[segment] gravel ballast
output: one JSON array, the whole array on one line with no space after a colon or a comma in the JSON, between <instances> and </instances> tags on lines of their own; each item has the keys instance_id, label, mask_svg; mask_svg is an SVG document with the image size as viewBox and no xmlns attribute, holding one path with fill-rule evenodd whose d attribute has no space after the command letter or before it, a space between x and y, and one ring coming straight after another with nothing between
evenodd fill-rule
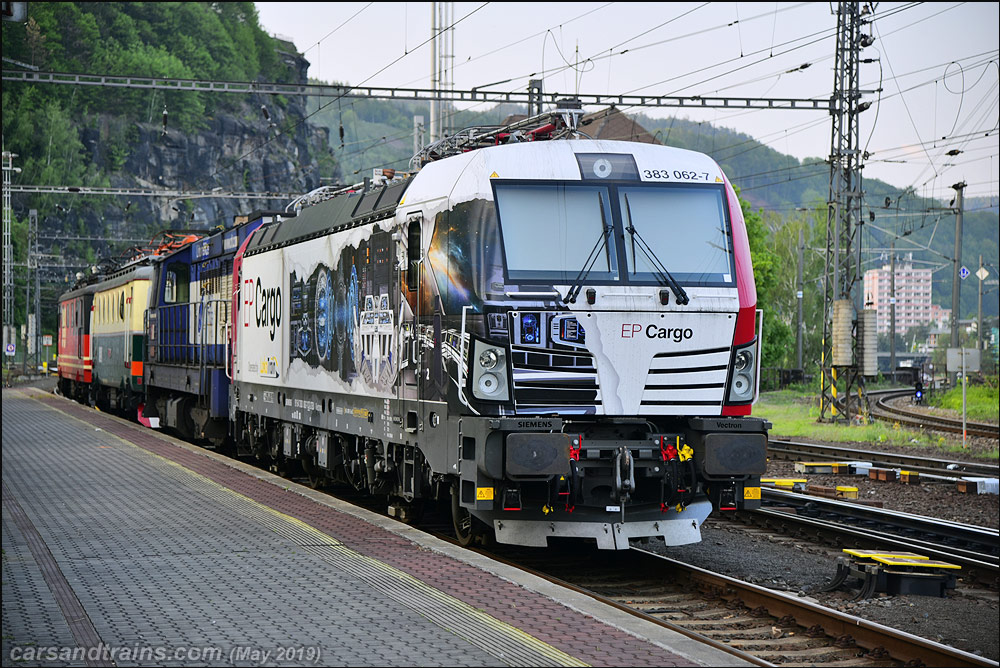
<instances>
[{"instance_id":1,"label":"gravel ballast","mask_svg":"<svg viewBox=\"0 0 1000 668\"><path fill-rule=\"evenodd\" d=\"M880 594L866 601L850 601L857 591L849 590L825 593L819 591L835 572L838 549L784 536L723 519L716 512L703 527L701 544L667 548L654 542L641 546L675 559L772 589L796 593L838 610L995 660L1000 660L1000 603L997 592L973 588L962 582L944 598L911 595L895 596ZM1000 497L992 494L976 495L959 492L955 483L924 483L916 485L871 480L866 476L800 474L794 471L794 461L769 461L766 477L808 479L807 483L826 487L857 486L860 498L881 501L886 509L992 528L1000 527ZM940 448L872 443L836 444L863 450L898 452L958 461L996 462L998 443L995 439L968 439L965 450L953 450L962 444L960 435L938 434ZM954 412L927 409L931 412L953 416ZM772 431L772 439L781 435ZM791 438L795 442L809 439Z\"/></svg>"}]
</instances>

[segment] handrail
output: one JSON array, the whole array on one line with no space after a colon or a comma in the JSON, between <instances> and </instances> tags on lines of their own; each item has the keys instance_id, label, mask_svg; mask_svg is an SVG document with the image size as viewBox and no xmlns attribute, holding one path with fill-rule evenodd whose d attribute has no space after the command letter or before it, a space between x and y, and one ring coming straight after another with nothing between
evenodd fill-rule
<instances>
[{"instance_id":1,"label":"handrail","mask_svg":"<svg viewBox=\"0 0 1000 668\"><path fill-rule=\"evenodd\" d=\"M231 381L234 378L230 371L231 358L230 353L231 340L232 324L231 319L226 325L225 357L224 367L227 378Z\"/></svg>"}]
</instances>

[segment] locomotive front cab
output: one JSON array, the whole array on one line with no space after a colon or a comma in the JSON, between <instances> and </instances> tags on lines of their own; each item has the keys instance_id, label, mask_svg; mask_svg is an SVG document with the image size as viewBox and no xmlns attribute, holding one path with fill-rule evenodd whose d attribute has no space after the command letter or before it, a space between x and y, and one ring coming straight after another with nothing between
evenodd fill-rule
<instances>
[{"instance_id":1,"label":"locomotive front cab","mask_svg":"<svg viewBox=\"0 0 1000 668\"><path fill-rule=\"evenodd\" d=\"M503 285L491 284L483 304L484 336L469 336L464 392L476 413L496 415L475 435L474 421L463 417L460 502L470 514L494 529L498 542L543 546L552 537L594 538L601 548L626 549L630 538L660 537L670 546L700 541L700 527L711 511L759 507L759 477L766 467L766 421L747 417L757 392L760 340L748 243L737 198L715 164L704 156L644 145L629 153L591 152L600 142L570 142L584 147L571 153L578 178L515 179L490 178L503 261ZM686 160L685 168L667 171L661 164Z\"/></svg>"}]
</instances>

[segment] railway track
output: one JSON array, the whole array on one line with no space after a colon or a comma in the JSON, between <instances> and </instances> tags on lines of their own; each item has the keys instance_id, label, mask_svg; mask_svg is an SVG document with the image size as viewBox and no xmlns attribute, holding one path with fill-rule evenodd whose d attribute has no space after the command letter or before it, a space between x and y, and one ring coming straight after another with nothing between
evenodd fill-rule
<instances>
[{"instance_id":1,"label":"railway track","mask_svg":"<svg viewBox=\"0 0 1000 668\"><path fill-rule=\"evenodd\" d=\"M871 410L873 417L886 421L895 422L924 429L962 434L962 420L932 415L893 404L893 400L903 397L908 397L912 395L912 390L906 390L885 390L868 392L869 397L876 400ZM1000 426L987 423L966 421L966 435L970 437L982 437L1000 440Z\"/></svg>"},{"instance_id":2,"label":"railway track","mask_svg":"<svg viewBox=\"0 0 1000 668\"><path fill-rule=\"evenodd\" d=\"M881 509L848 502L780 490L764 489L763 496L765 506L759 510L739 513L738 518L747 523L778 531L791 532L836 545L848 545L859 548L912 552L961 566L963 578L997 587L1000 574L1000 534L997 530Z\"/></svg>"},{"instance_id":3,"label":"railway track","mask_svg":"<svg viewBox=\"0 0 1000 668\"><path fill-rule=\"evenodd\" d=\"M801 460L805 455L818 458L822 461L870 461L875 467L892 468L900 468L925 474L945 476L959 476L996 477L1000 476L1000 465L984 462L969 462L906 454L882 452L828 444L803 443L780 439L771 439L768 444L768 454L772 459L789 460Z\"/></svg>"},{"instance_id":4,"label":"railway track","mask_svg":"<svg viewBox=\"0 0 1000 668\"><path fill-rule=\"evenodd\" d=\"M465 547L593 598L691 638L723 650L754 665L855 666L865 668L924 666L998 666L997 662L818 604L811 600L749 583L637 548L624 552L610 552L579 544L557 543L544 550L494 544L487 547ZM418 527L458 547L458 542L452 537L448 510L430 508ZM379 511L370 499L358 499L349 494L346 500Z\"/></svg>"},{"instance_id":5,"label":"railway track","mask_svg":"<svg viewBox=\"0 0 1000 668\"><path fill-rule=\"evenodd\" d=\"M583 560L579 548L556 553L497 548L490 556L650 620L682 634L723 649L756 665L917 666L997 666L996 662L816 604L801 597L788 595L635 548L626 553L589 553Z\"/></svg>"}]
</instances>

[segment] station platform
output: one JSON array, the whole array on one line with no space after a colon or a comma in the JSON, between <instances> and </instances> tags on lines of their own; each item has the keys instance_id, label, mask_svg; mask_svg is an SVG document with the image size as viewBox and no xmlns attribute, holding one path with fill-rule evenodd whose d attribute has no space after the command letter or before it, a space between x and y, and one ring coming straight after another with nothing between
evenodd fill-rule
<instances>
[{"instance_id":1,"label":"station platform","mask_svg":"<svg viewBox=\"0 0 1000 668\"><path fill-rule=\"evenodd\" d=\"M33 666L338 665L361 666L638 666L745 665L739 658L512 567L450 545L406 525L226 457L36 389L3 389L2 463L3 503L2 664Z\"/></svg>"}]
</instances>

